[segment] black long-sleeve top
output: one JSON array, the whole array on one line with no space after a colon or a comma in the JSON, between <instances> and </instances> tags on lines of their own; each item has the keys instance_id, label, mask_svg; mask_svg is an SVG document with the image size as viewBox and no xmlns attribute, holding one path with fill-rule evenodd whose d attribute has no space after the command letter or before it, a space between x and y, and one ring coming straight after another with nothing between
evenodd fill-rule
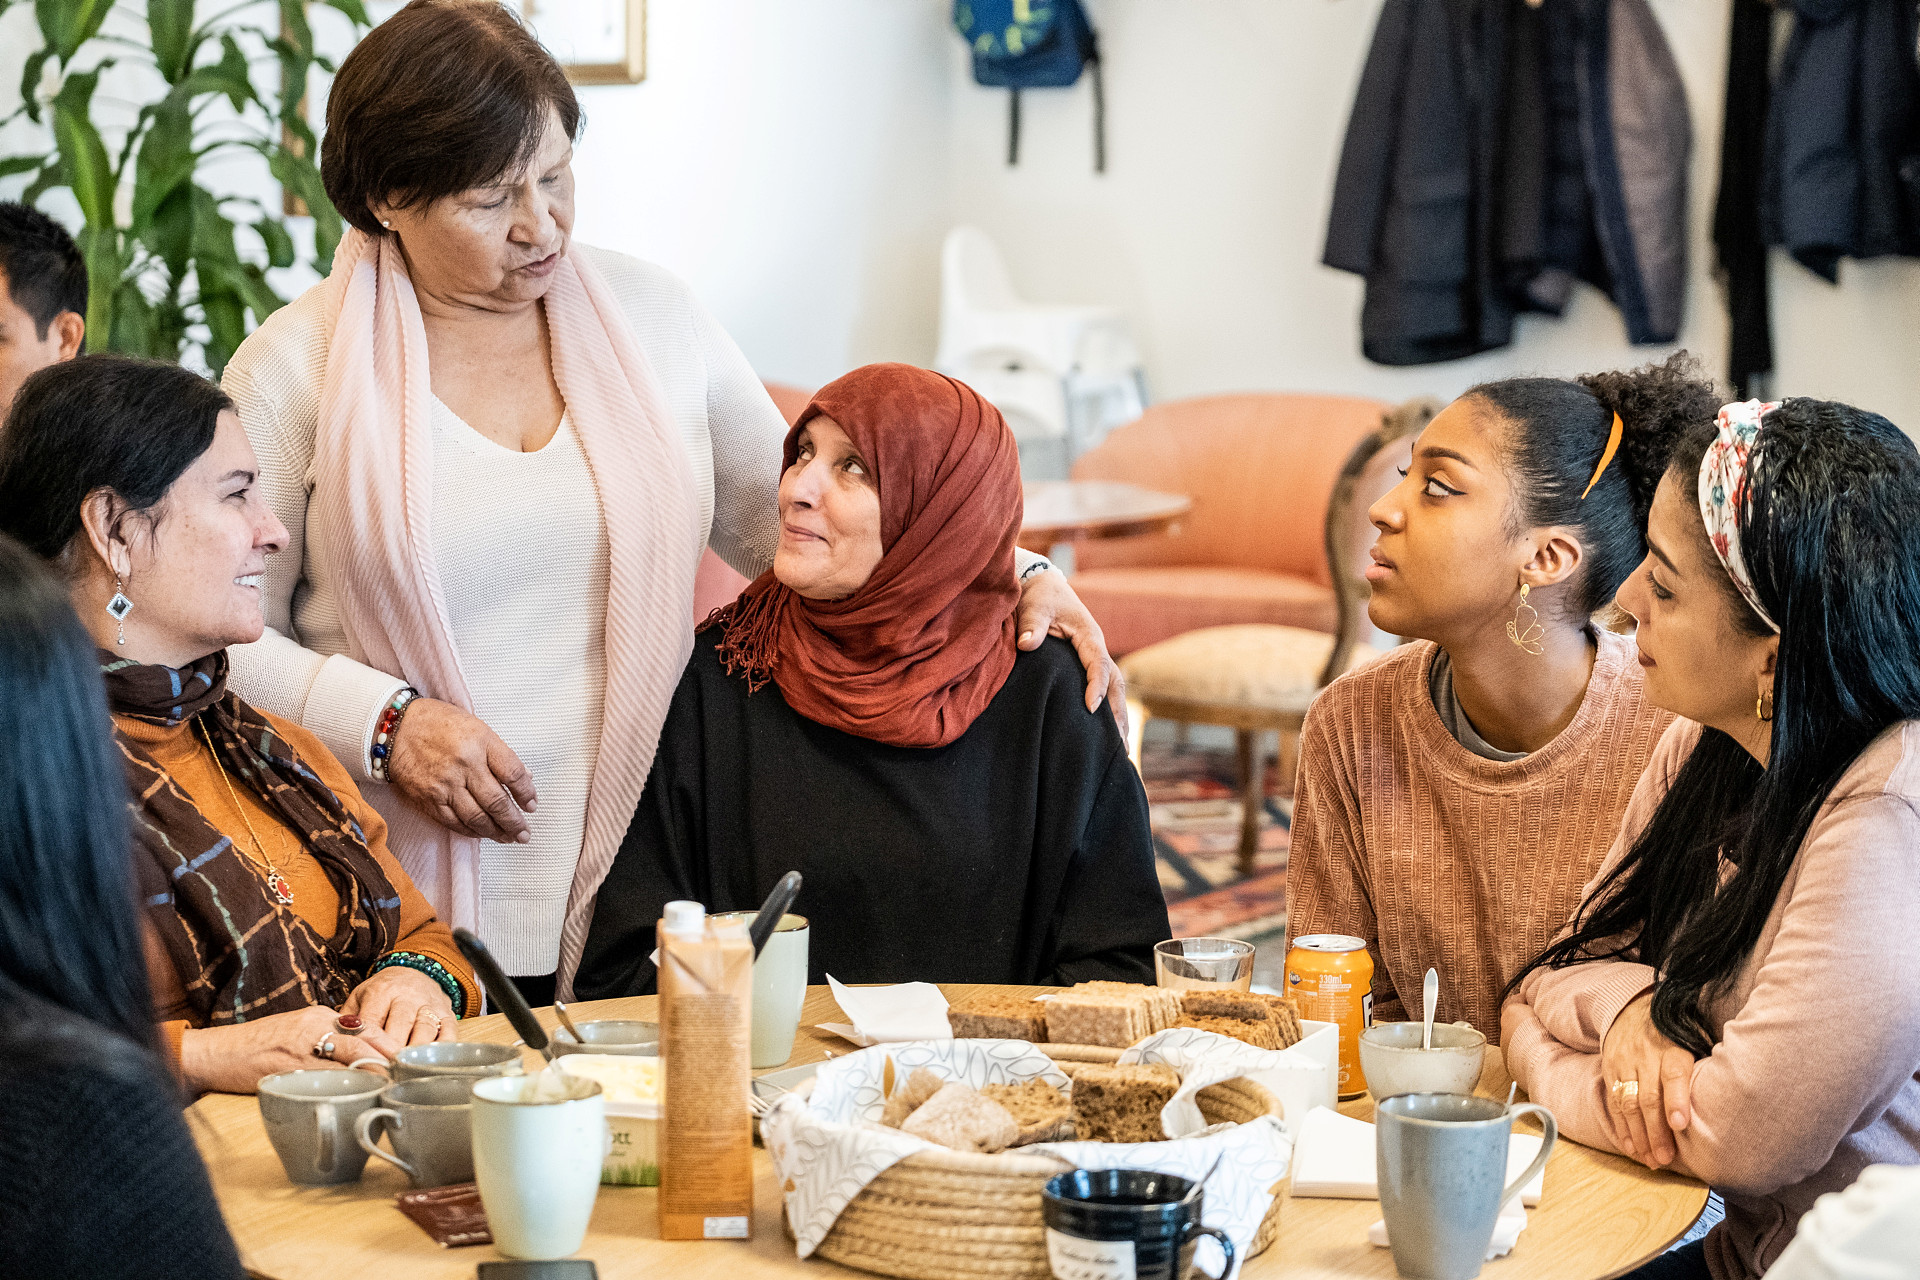
<instances>
[{"instance_id":1,"label":"black long-sleeve top","mask_svg":"<svg viewBox=\"0 0 1920 1280\"><path fill-rule=\"evenodd\" d=\"M624 843L601 889L574 989L582 1000L653 992L655 924L670 899L697 899L711 912L756 909L786 870L800 870L805 882L794 910L810 920L809 980L850 982L1061 983L1100 979L1153 982L1151 947L1170 933L1156 874L1144 791L1109 711L1087 712L1083 671L1071 646L1055 638L1018 657L1008 681L965 734L943 748L895 748L820 725L793 712L772 682L749 695L745 679L724 673L715 650L717 631L700 635L665 724L652 772Z\"/></svg>"}]
</instances>

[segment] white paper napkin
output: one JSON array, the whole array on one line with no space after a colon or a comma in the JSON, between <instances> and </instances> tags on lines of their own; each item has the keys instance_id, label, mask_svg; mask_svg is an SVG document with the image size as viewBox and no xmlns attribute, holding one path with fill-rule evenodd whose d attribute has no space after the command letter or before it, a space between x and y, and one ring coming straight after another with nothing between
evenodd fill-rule
<instances>
[{"instance_id":1,"label":"white paper napkin","mask_svg":"<svg viewBox=\"0 0 1920 1280\"><path fill-rule=\"evenodd\" d=\"M1323 1108L1310 1110L1296 1142L1292 1195L1299 1197L1378 1199L1375 1125ZM1509 1182L1533 1161L1543 1139L1537 1135L1518 1133L1511 1135L1506 1177ZM1526 1207L1535 1207L1541 1202L1545 1169L1521 1190L1517 1201Z\"/></svg>"},{"instance_id":2,"label":"white paper napkin","mask_svg":"<svg viewBox=\"0 0 1920 1280\"><path fill-rule=\"evenodd\" d=\"M1517 1237L1527 1224L1527 1214L1518 1197L1503 1208L1496 1221L1486 1256L1488 1261L1508 1254L1517 1242ZM1369 1227L1367 1237L1370 1244L1380 1247L1390 1247L1390 1240L1384 1220L1378 1220Z\"/></svg>"},{"instance_id":3,"label":"white paper napkin","mask_svg":"<svg viewBox=\"0 0 1920 1280\"><path fill-rule=\"evenodd\" d=\"M876 987L847 987L828 973L828 981L840 1008L853 1024L820 1023L819 1028L841 1036L864 1048L879 1043L948 1039L953 1035L947 1015L948 1003L935 984L918 982Z\"/></svg>"}]
</instances>

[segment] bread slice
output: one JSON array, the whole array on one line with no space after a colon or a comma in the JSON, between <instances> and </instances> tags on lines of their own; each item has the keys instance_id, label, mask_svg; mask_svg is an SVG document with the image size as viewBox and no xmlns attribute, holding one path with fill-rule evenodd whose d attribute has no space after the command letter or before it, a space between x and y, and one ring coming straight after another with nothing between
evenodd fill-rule
<instances>
[{"instance_id":1,"label":"bread slice","mask_svg":"<svg viewBox=\"0 0 1920 1280\"><path fill-rule=\"evenodd\" d=\"M1297 1008L1291 1000L1282 996L1248 992L1243 994L1252 996L1266 1005L1279 1030L1280 1047L1285 1048L1296 1044L1303 1038L1304 1032Z\"/></svg>"},{"instance_id":2,"label":"bread slice","mask_svg":"<svg viewBox=\"0 0 1920 1280\"><path fill-rule=\"evenodd\" d=\"M1166 1137L1159 1113L1179 1088L1179 1078L1173 1068L1162 1064L1116 1065L1085 1064L1075 1073L1071 1102L1072 1116L1077 1137L1081 1140L1133 1143L1163 1141Z\"/></svg>"},{"instance_id":3,"label":"bread slice","mask_svg":"<svg viewBox=\"0 0 1920 1280\"><path fill-rule=\"evenodd\" d=\"M1176 1026L1193 1028L1215 1033L1240 1041L1261 1049L1272 1050L1281 1048L1279 1024L1263 1010L1257 1018L1245 1018L1203 1015L1189 1015L1182 1017Z\"/></svg>"},{"instance_id":4,"label":"bread slice","mask_svg":"<svg viewBox=\"0 0 1920 1280\"><path fill-rule=\"evenodd\" d=\"M968 997L960 1004L949 1008L948 1019L954 1037L960 1039L980 1038L1024 1040L1030 1043L1042 1043L1048 1040L1044 1004L1033 999L1001 993L980 993Z\"/></svg>"},{"instance_id":5,"label":"bread slice","mask_svg":"<svg viewBox=\"0 0 1920 1280\"><path fill-rule=\"evenodd\" d=\"M1020 1126L1005 1107L964 1084L948 1083L930 1099L916 1108L901 1126L904 1132L959 1151L992 1153L1004 1150L1019 1136Z\"/></svg>"},{"instance_id":6,"label":"bread slice","mask_svg":"<svg viewBox=\"0 0 1920 1280\"><path fill-rule=\"evenodd\" d=\"M1115 996L1139 1002L1146 1013L1147 1029L1143 1034L1150 1035L1174 1025L1182 1013L1179 992L1154 986L1108 981L1089 981L1076 984L1072 991Z\"/></svg>"},{"instance_id":7,"label":"bread slice","mask_svg":"<svg viewBox=\"0 0 1920 1280\"><path fill-rule=\"evenodd\" d=\"M1266 1020L1269 1015L1269 1007L1265 999L1250 992L1224 989L1192 989L1181 993L1182 1014L1193 1016L1206 1016Z\"/></svg>"},{"instance_id":8,"label":"bread slice","mask_svg":"<svg viewBox=\"0 0 1920 1280\"><path fill-rule=\"evenodd\" d=\"M1071 990L1045 1001L1048 1040L1062 1043L1127 1048L1148 1034L1146 1009L1133 999Z\"/></svg>"},{"instance_id":9,"label":"bread slice","mask_svg":"<svg viewBox=\"0 0 1920 1280\"><path fill-rule=\"evenodd\" d=\"M990 1084L982 1087L980 1093L1005 1107L1020 1127L1020 1134L1010 1146L1021 1146L1039 1142L1071 1139L1074 1135L1071 1122L1070 1105L1066 1097L1044 1079L1034 1079L1020 1085Z\"/></svg>"},{"instance_id":10,"label":"bread slice","mask_svg":"<svg viewBox=\"0 0 1920 1280\"><path fill-rule=\"evenodd\" d=\"M947 1082L927 1068L918 1068L885 1102L880 1123L895 1128L901 1128L905 1120L920 1106L940 1092Z\"/></svg>"}]
</instances>

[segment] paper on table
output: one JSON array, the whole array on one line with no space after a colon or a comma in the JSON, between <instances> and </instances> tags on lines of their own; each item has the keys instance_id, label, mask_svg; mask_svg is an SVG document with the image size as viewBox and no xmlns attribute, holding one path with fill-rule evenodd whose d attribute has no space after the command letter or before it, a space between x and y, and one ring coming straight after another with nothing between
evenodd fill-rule
<instances>
[{"instance_id":1,"label":"paper on table","mask_svg":"<svg viewBox=\"0 0 1920 1280\"><path fill-rule=\"evenodd\" d=\"M1295 1145L1293 1196L1378 1200L1375 1126L1322 1107L1309 1112ZM1523 1171L1538 1152L1542 1137L1517 1132L1511 1136L1506 1176L1509 1181ZM1541 1200L1545 1169L1522 1189L1518 1200L1526 1207L1537 1207Z\"/></svg>"},{"instance_id":2,"label":"paper on table","mask_svg":"<svg viewBox=\"0 0 1920 1280\"><path fill-rule=\"evenodd\" d=\"M1518 1235L1527 1225L1526 1209L1516 1200L1505 1205L1496 1221L1485 1258L1490 1260L1507 1255L1516 1244ZM1390 1240L1384 1220L1378 1220L1369 1227L1367 1235L1369 1243L1378 1247L1390 1247Z\"/></svg>"},{"instance_id":3,"label":"paper on table","mask_svg":"<svg viewBox=\"0 0 1920 1280\"><path fill-rule=\"evenodd\" d=\"M879 987L847 987L828 973L827 979L840 1008L853 1024L821 1023L819 1029L829 1031L864 1047L885 1042L949 1039L953 1035L947 1016L948 1002L936 986L922 981Z\"/></svg>"}]
</instances>

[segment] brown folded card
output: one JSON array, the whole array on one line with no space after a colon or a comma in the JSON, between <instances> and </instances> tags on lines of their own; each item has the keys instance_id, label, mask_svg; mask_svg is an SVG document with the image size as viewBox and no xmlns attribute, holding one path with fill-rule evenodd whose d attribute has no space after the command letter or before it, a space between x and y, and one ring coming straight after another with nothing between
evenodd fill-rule
<instances>
[{"instance_id":1,"label":"brown folded card","mask_svg":"<svg viewBox=\"0 0 1920 1280\"><path fill-rule=\"evenodd\" d=\"M403 1193L396 1197L397 1207L415 1222L443 1248L492 1243L492 1238L476 1184L465 1183Z\"/></svg>"}]
</instances>

